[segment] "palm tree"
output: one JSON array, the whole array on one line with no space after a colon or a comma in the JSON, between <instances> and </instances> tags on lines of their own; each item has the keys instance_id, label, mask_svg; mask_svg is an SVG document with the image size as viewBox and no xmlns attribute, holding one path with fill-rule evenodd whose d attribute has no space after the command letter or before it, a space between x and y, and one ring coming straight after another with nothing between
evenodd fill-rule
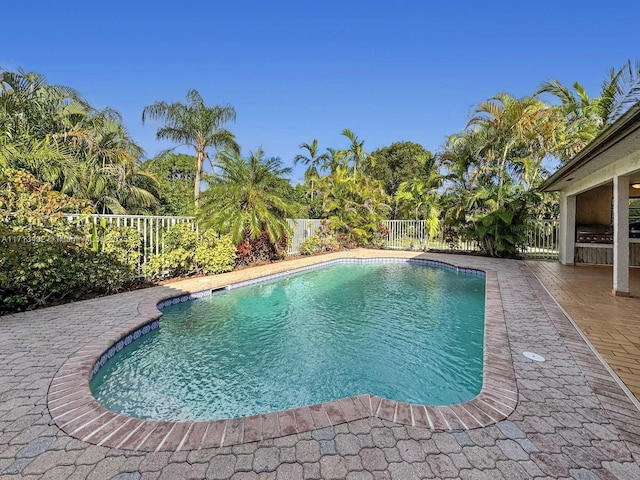
<instances>
[{"instance_id":1,"label":"palm tree","mask_svg":"<svg viewBox=\"0 0 640 480\"><path fill-rule=\"evenodd\" d=\"M58 85L49 85L43 75L35 72L26 72L20 68L17 72L0 69L0 121L4 131L8 129L15 134L29 130L37 137L42 137L48 134L63 130L64 117L71 111L78 109L87 110L91 108L78 92L69 87Z\"/></svg>"},{"instance_id":2,"label":"palm tree","mask_svg":"<svg viewBox=\"0 0 640 480\"><path fill-rule=\"evenodd\" d=\"M308 151L308 156L301 154L299 154L294 157L294 164L302 163L309 166L304 172L305 182L310 182L311 186L310 193L311 191L311 200L313 200L314 192L314 182L319 176L319 168L322 168L325 163L329 161L329 155L325 153L318 155L318 143L317 139L313 139L312 144L302 143L298 147Z\"/></svg>"},{"instance_id":3,"label":"palm tree","mask_svg":"<svg viewBox=\"0 0 640 480\"><path fill-rule=\"evenodd\" d=\"M358 137L349 129L344 129L340 134L350 139L351 144L349 148L340 152L346 159L347 163L352 163L353 176L356 176L358 167L363 165L366 162L370 160L369 155L364 151L363 147L364 141L359 141Z\"/></svg>"},{"instance_id":4,"label":"palm tree","mask_svg":"<svg viewBox=\"0 0 640 480\"><path fill-rule=\"evenodd\" d=\"M125 208L133 208L146 213L153 210L156 200L154 194L157 184L153 178L139 169L142 150L132 139L124 127L120 115L112 109L96 110L74 90L68 87L47 84L45 78L37 73L20 71L0 71L0 167L25 170L34 175L39 181L49 183L55 189L81 199L90 199L96 209L116 213L125 213Z\"/></svg>"},{"instance_id":5,"label":"palm tree","mask_svg":"<svg viewBox=\"0 0 640 480\"><path fill-rule=\"evenodd\" d=\"M561 160L565 161L572 157L588 144L606 125L608 113L600 109L598 97L590 98L585 89L578 81L573 84L573 92L555 79L542 84L536 95L548 93L558 98L561 103L556 108L558 112L564 119L564 125L563 140L559 146L557 153Z\"/></svg>"},{"instance_id":6,"label":"palm tree","mask_svg":"<svg viewBox=\"0 0 640 480\"><path fill-rule=\"evenodd\" d=\"M343 166L345 162L344 159L345 155L345 151L327 147L327 158L322 167L323 170L327 170L331 173L335 172L339 166Z\"/></svg>"},{"instance_id":7,"label":"palm tree","mask_svg":"<svg viewBox=\"0 0 640 480\"><path fill-rule=\"evenodd\" d=\"M0 167L6 168L26 169L40 181L50 183L57 189L68 193L77 180L76 176L78 160L65 142L56 140L55 135L64 131L64 110L79 105L86 105L77 92L67 87L48 84L43 75L33 72L0 70Z\"/></svg>"},{"instance_id":8,"label":"palm tree","mask_svg":"<svg viewBox=\"0 0 640 480\"><path fill-rule=\"evenodd\" d=\"M361 172L358 176L353 176L347 167L339 164L332 173L320 179L319 183L320 189L323 194L323 209L329 218L329 224L336 232L340 233L348 244L359 245L365 245L373 239L381 221L388 218L390 210L388 196L381 181L373 180Z\"/></svg>"},{"instance_id":9,"label":"palm tree","mask_svg":"<svg viewBox=\"0 0 640 480\"><path fill-rule=\"evenodd\" d=\"M197 208L200 204L201 176L205 159L210 159L207 149L213 147L217 149L223 148L233 150L238 150L234 135L228 130L221 127L227 122L235 121L236 113L233 107L229 105L208 107L197 90L191 88L187 93L187 104L176 102L169 104L163 101L155 103L144 108L142 115L142 123L148 118L164 121L164 125L158 129L156 135L157 139L167 139L179 144L194 147L196 154L196 170L194 190L194 201Z\"/></svg>"},{"instance_id":10,"label":"palm tree","mask_svg":"<svg viewBox=\"0 0 640 480\"><path fill-rule=\"evenodd\" d=\"M440 205L440 197L438 190L442 183L442 176L434 171L428 179L414 178L411 180L403 182L399 185L395 198L404 217L414 216L416 220L421 219L426 220L429 235L432 239L438 231L439 227Z\"/></svg>"},{"instance_id":11,"label":"palm tree","mask_svg":"<svg viewBox=\"0 0 640 480\"><path fill-rule=\"evenodd\" d=\"M589 143L599 132L619 118L628 108L640 100L640 60L633 64L630 60L619 69L611 68L602 85L599 96L591 98L581 83L576 82L572 85L573 91L556 80L552 80L542 83L535 96L545 93L555 96L561 103L556 108L564 118L564 139L559 145L558 154L561 160L565 161L571 158Z\"/></svg>"},{"instance_id":12,"label":"palm tree","mask_svg":"<svg viewBox=\"0 0 640 480\"><path fill-rule=\"evenodd\" d=\"M520 224L511 226L512 221L523 222L527 214L524 204L531 190L540 179L543 171L542 159L558 150L558 145L563 141L562 120L556 109L533 97L517 98L505 93L501 93L479 105L464 132L449 138L441 159L450 172L447 176L451 189L447 194L442 204L447 205L445 221L453 231L469 240L477 240L490 255L514 255L524 227Z\"/></svg>"},{"instance_id":13,"label":"palm tree","mask_svg":"<svg viewBox=\"0 0 640 480\"><path fill-rule=\"evenodd\" d=\"M611 68L609 72L608 77L603 83L599 104L602 113L601 114L606 120L607 125L612 124L626 112L629 108L637 103L640 99L640 59L633 64L630 59L620 69Z\"/></svg>"},{"instance_id":14,"label":"palm tree","mask_svg":"<svg viewBox=\"0 0 640 480\"><path fill-rule=\"evenodd\" d=\"M545 155L556 149L557 123L552 110L544 103L532 97L518 99L506 93L499 93L494 97L480 104L468 124L469 134L475 138L473 142L478 149L475 153L484 164L481 169L493 171L497 177L498 189L498 204L501 203L506 176L511 172L518 171L525 165L527 170L526 181L538 177L537 173L531 171L541 168L541 162Z\"/></svg>"},{"instance_id":15,"label":"palm tree","mask_svg":"<svg viewBox=\"0 0 640 480\"><path fill-rule=\"evenodd\" d=\"M283 177L291 172L291 168L283 167L280 158L264 158L264 151L260 148L245 159L237 152L221 151L218 156L219 174L213 177L210 187L203 194L203 203L200 216L204 226L210 226L222 233L229 233L236 244L241 243L245 238L256 239L265 232L273 245L277 245L290 230L286 219L294 214L295 208L283 198L283 193L288 181Z\"/></svg>"},{"instance_id":16,"label":"palm tree","mask_svg":"<svg viewBox=\"0 0 640 480\"><path fill-rule=\"evenodd\" d=\"M468 190L477 182L481 173L481 167L485 164L478 164L476 153L480 149L473 143L476 138L471 132L464 132L450 135L445 143L444 150L438 156L440 166L444 168L449 173L444 176L445 182L445 191L456 190Z\"/></svg>"}]
</instances>

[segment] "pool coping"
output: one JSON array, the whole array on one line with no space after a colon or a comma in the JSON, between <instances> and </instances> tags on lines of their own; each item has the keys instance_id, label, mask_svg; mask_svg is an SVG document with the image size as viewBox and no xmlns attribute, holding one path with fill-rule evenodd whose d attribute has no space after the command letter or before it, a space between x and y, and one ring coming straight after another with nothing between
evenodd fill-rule
<instances>
[{"instance_id":1,"label":"pool coping","mask_svg":"<svg viewBox=\"0 0 640 480\"><path fill-rule=\"evenodd\" d=\"M173 298L188 296L204 290L224 288L213 276L173 291L154 290L138 306L138 314L105 334L99 342L82 347L63 364L54 377L49 387L47 403L53 421L63 431L73 437L91 444L115 448L148 452L155 451L182 451L235 445L286 436L366 418L375 417L400 424L444 431L475 429L491 425L507 418L515 408L518 398L515 376L503 310L499 281L495 270L470 267L453 262L425 261L459 269L485 272L485 317L482 389L477 396L466 402L444 406L424 406L395 401L369 394L271 413L231 419L210 421L161 421L140 419L113 412L99 404L90 391L89 382L95 367L107 353L128 336L157 320L161 315L159 304ZM247 269L247 282L262 281L269 277L291 274L300 270L293 261L276 264L277 273L255 276ZM356 254L335 260L325 260L321 257L312 257L302 269L315 268L341 260L363 261ZM404 252L404 256L380 254L373 261L388 258L418 260L419 253Z\"/></svg>"}]
</instances>

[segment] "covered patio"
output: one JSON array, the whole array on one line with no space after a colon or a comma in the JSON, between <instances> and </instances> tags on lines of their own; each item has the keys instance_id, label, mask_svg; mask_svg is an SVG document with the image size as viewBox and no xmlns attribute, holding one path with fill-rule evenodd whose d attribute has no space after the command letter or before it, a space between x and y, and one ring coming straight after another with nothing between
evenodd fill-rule
<instances>
[{"instance_id":1,"label":"covered patio","mask_svg":"<svg viewBox=\"0 0 640 480\"><path fill-rule=\"evenodd\" d=\"M638 236L630 226L630 198L640 198L640 104L637 104L618 120L598 135L595 139L541 185L541 190L546 192L557 191L560 195L560 229L558 243L560 264L571 265L579 263L613 265L612 291L615 296L631 296L629 276L630 268L640 266L640 238L629 238Z\"/></svg>"},{"instance_id":2,"label":"covered patio","mask_svg":"<svg viewBox=\"0 0 640 480\"><path fill-rule=\"evenodd\" d=\"M559 263L543 262L527 262L533 272L626 386L629 394L640 400L640 235L638 229L639 214L633 200L640 199L640 103L636 105L602 132L588 145L543 183L539 189L548 192L560 192L560 223L558 243Z\"/></svg>"}]
</instances>

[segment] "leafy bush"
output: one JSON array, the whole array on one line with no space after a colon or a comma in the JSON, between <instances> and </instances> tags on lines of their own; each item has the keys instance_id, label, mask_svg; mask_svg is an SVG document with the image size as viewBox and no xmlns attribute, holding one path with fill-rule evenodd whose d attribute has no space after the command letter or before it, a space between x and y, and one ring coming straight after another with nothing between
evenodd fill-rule
<instances>
[{"instance_id":1,"label":"leafy bush","mask_svg":"<svg viewBox=\"0 0 640 480\"><path fill-rule=\"evenodd\" d=\"M303 255L312 255L316 253L320 252L321 241L318 235L312 235L303 241L300 245L299 249L299 253Z\"/></svg>"},{"instance_id":2,"label":"leafy bush","mask_svg":"<svg viewBox=\"0 0 640 480\"><path fill-rule=\"evenodd\" d=\"M103 217L96 223L90 223L86 225L88 241L90 240L92 250L99 253L112 254L127 268L133 278L141 259L141 245L142 241L139 232L133 227L120 227L107 222ZM81 218L77 223L81 222L85 219Z\"/></svg>"},{"instance_id":3,"label":"leafy bush","mask_svg":"<svg viewBox=\"0 0 640 480\"><path fill-rule=\"evenodd\" d=\"M109 226L104 232L102 240L102 247L101 251L106 254L110 254L119 260L122 264L126 266L129 272L133 275L140 262L141 250L141 240L140 233L134 227L123 227Z\"/></svg>"},{"instance_id":4,"label":"leafy bush","mask_svg":"<svg viewBox=\"0 0 640 480\"><path fill-rule=\"evenodd\" d=\"M32 175L25 171L12 169L0 169L0 218L4 226L11 227L12 231L28 232L33 227L44 227L49 233L62 235L68 232L70 227L69 223L65 217L66 213L91 213L91 206L87 201L75 199L53 189L51 185L46 183L41 183Z\"/></svg>"},{"instance_id":5,"label":"leafy bush","mask_svg":"<svg viewBox=\"0 0 640 480\"><path fill-rule=\"evenodd\" d=\"M194 259L195 251L198 239L198 232L192 230L191 226L187 224L177 224L167 231L164 237L164 247L162 253L151 256L147 262L143 267L143 272L147 278L156 279L184 276L195 274L197 270Z\"/></svg>"},{"instance_id":6,"label":"leafy bush","mask_svg":"<svg viewBox=\"0 0 640 480\"><path fill-rule=\"evenodd\" d=\"M382 222L378 222L376 230L374 231L368 246L375 248L381 248L385 245L389 233L389 229Z\"/></svg>"},{"instance_id":7,"label":"leafy bush","mask_svg":"<svg viewBox=\"0 0 640 480\"><path fill-rule=\"evenodd\" d=\"M229 235L220 236L214 230L210 229L204 232L201 239L196 248L194 259L196 263L205 275L209 275L232 271L235 265L236 253L236 248Z\"/></svg>"},{"instance_id":8,"label":"leafy bush","mask_svg":"<svg viewBox=\"0 0 640 480\"><path fill-rule=\"evenodd\" d=\"M373 217L367 221L366 218L354 219L354 222L345 222L341 219L334 216L329 219L329 224L332 229L337 232L336 238L339 245L346 248L369 247L374 247L379 248L383 246L386 239L386 234L382 222Z\"/></svg>"},{"instance_id":9,"label":"leafy bush","mask_svg":"<svg viewBox=\"0 0 640 480\"><path fill-rule=\"evenodd\" d=\"M286 257L289 238L285 233L276 244L270 240L266 231L262 231L259 237L253 239L247 229L244 239L237 247L236 251L237 255L236 262L236 266L246 266L258 262L268 262L285 258Z\"/></svg>"},{"instance_id":10,"label":"leafy bush","mask_svg":"<svg viewBox=\"0 0 640 480\"><path fill-rule=\"evenodd\" d=\"M314 235L303 241L299 248L299 253L303 255L311 255L316 253L337 251L341 247L333 231L330 229L327 221L323 220Z\"/></svg>"},{"instance_id":11,"label":"leafy bush","mask_svg":"<svg viewBox=\"0 0 640 480\"><path fill-rule=\"evenodd\" d=\"M132 266L122 253L128 246L127 242L100 250L92 248L87 230L83 227L69 222L65 217L65 213L88 213L88 205L51 189L51 185L38 183L34 177L23 171L5 170L0 173L0 274L0 314L32 309L60 302L82 298L88 295L113 293L119 291L131 280ZM107 230L107 236L117 234ZM127 233L127 238L132 239L131 234Z\"/></svg>"},{"instance_id":12,"label":"leafy bush","mask_svg":"<svg viewBox=\"0 0 640 480\"><path fill-rule=\"evenodd\" d=\"M527 200L528 193L516 192L512 197L504 200L502 205L498 206L487 212L475 212L471 215L467 215L466 222L460 232L464 239L477 241L483 253L491 257L514 258L518 256L519 247L524 244L526 237L526 225L529 218Z\"/></svg>"},{"instance_id":13,"label":"leafy bush","mask_svg":"<svg viewBox=\"0 0 640 480\"><path fill-rule=\"evenodd\" d=\"M3 300L0 306L0 314L37 308L62 301L73 300L92 294L110 294L121 290L131 279L131 269L114 253L95 252L82 243L66 242L58 237L53 237L43 228L34 228L30 236L14 235L4 226L0 230L3 248L0 249L0 293Z\"/></svg>"},{"instance_id":14,"label":"leafy bush","mask_svg":"<svg viewBox=\"0 0 640 480\"><path fill-rule=\"evenodd\" d=\"M151 279L186 276L200 273L213 274L231 271L235 265L236 255L236 250L229 235L221 236L212 229L207 230L200 234L192 229L189 224L183 223L172 227L165 236L163 253L152 256L143 267L144 274Z\"/></svg>"}]
</instances>

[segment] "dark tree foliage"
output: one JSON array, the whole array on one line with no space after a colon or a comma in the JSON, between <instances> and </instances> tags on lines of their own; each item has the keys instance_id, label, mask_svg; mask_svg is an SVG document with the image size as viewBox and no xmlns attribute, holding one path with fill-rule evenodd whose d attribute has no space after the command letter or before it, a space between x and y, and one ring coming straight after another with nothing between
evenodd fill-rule
<instances>
[{"instance_id":1,"label":"dark tree foliage","mask_svg":"<svg viewBox=\"0 0 640 480\"><path fill-rule=\"evenodd\" d=\"M318 218L320 217L311 216L313 205L318 205L318 214L321 213L322 199L312 201L307 197L304 185L298 184L294 187L288 180L283 179L284 183L282 189L284 199L293 206L295 214L294 218Z\"/></svg>"},{"instance_id":2,"label":"dark tree foliage","mask_svg":"<svg viewBox=\"0 0 640 480\"><path fill-rule=\"evenodd\" d=\"M389 196L394 197L401 183L416 178L427 180L430 174L436 167L434 155L419 144L411 142L396 142L389 146L380 148L371 153L372 161L363 166L365 173L370 177L377 180L381 180L384 184L385 191ZM397 218L395 208L392 212L392 218Z\"/></svg>"},{"instance_id":3,"label":"dark tree foliage","mask_svg":"<svg viewBox=\"0 0 640 480\"><path fill-rule=\"evenodd\" d=\"M193 200L193 186L196 173L195 158L190 155L165 152L143 163L142 168L154 174L159 183L159 198L160 204L158 214L163 215L177 215L192 216L196 214L196 210Z\"/></svg>"}]
</instances>

